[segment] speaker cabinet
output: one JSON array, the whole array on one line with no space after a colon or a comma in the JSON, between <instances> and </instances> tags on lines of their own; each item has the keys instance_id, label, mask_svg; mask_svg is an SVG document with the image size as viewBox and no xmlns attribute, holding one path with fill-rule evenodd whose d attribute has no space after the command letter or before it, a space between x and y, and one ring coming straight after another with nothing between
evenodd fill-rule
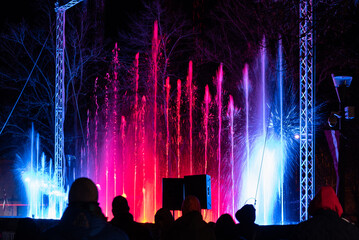
<instances>
[{"instance_id":1,"label":"speaker cabinet","mask_svg":"<svg viewBox=\"0 0 359 240\"><path fill-rule=\"evenodd\" d=\"M211 179L209 175L194 175L190 176L184 176L185 194L185 196L192 195L196 196L199 199L201 206L202 209L211 209Z\"/></svg>"},{"instance_id":2,"label":"speaker cabinet","mask_svg":"<svg viewBox=\"0 0 359 240\"><path fill-rule=\"evenodd\" d=\"M163 178L162 181L162 207L171 210L181 210L182 203L184 199L184 182L183 178Z\"/></svg>"}]
</instances>

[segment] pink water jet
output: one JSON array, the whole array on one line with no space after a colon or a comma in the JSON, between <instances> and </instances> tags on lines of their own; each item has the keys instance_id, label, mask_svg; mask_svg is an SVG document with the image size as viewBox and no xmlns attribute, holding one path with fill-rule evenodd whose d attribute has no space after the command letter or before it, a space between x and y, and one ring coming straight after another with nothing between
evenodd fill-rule
<instances>
[{"instance_id":1,"label":"pink water jet","mask_svg":"<svg viewBox=\"0 0 359 240\"><path fill-rule=\"evenodd\" d=\"M235 192L234 190L235 186L234 179L234 171L235 167L234 162L234 103L232 95L231 94L229 98L228 109L228 114L227 114L229 118L229 128L230 148L230 152L231 172L231 188L232 196L235 196ZM235 212L234 205L235 207L234 198L235 197L232 197L232 216L234 216Z\"/></svg>"},{"instance_id":2,"label":"pink water jet","mask_svg":"<svg viewBox=\"0 0 359 240\"><path fill-rule=\"evenodd\" d=\"M154 202L155 208L156 210L157 184L157 100L158 78L157 73L158 75L158 66L157 62L159 46L158 31L158 26L157 19L154 23L153 35L152 44L152 54L153 70L154 92L154 132L153 130L154 144L153 146L154 152L153 156L154 160Z\"/></svg>"},{"instance_id":3,"label":"pink water jet","mask_svg":"<svg viewBox=\"0 0 359 240\"><path fill-rule=\"evenodd\" d=\"M98 178L98 125L99 119L98 115L99 107L97 95L98 94L97 90L97 86L98 78L95 79L95 84L94 88L95 88L94 94L95 102L95 120L94 118L95 124L94 143L94 157L93 155L94 160L95 170L95 174L94 179L96 183L99 181Z\"/></svg>"},{"instance_id":4,"label":"pink water jet","mask_svg":"<svg viewBox=\"0 0 359 240\"><path fill-rule=\"evenodd\" d=\"M205 89L204 104L205 102L204 120L205 137L204 146L205 144L204 150L205 150L204 155L205 157L204 156L205 165L204 163L205 169L204 173L207 174L208 172L208 147L209 133L208 129L209 119L209 110L211 99L211 98L208 85L206 85Z\"/></svg>"},{"instance_id":5,"label":"pink water jet","mask_svg":"<svg viewBox=\"0 0 359 240\"><path fill-rule=\"evenodd\" d=\"M181 161L180 152L181 134L181 80L178 79L177 82L177 178L180 178L181 176Z\"/></svg>"},{"instance_id":6,"label":"pink water jet","mask_svg":"<svg viewBox=\"0 0 359 240\"><path fill-rule=\"evenodd\" d=\"M189 102L189 116L190 126L189 135L190 147L189 145L190 151L189 155L190 161L189 159L190 164L189 169L190 167L190 175L194 174L193 173L193 95L192 82L193 70L193 66L192 61L189 61L188 73L187 80L187 86Z\"/></svg>"},{"instance_id":7,"label":"pink water jet","mask_svg":"<svg viewBox=\"0 0 359 240\"><path fill-rule=\"evenodd\" d=\"M121 128L120 133L121 131L122 149L122 169L126 169L124 162L124 159L126 159L126 152L125 154L126 146L126 135L125 131L126 123L125 116L121 116ZM123 170L122 179L122 196L126 196L125 189L125 175ZM116 190L116 187L115 188ZM115 195L116 197L116 194Z\"/></svg>"},{"instance_id":8,"label":"pink water jet","mask_svg":"<svg viewBox=\"0 0 359 240\"><path fill-rule=\"evenodd\" d=\"M135 118L134 147L134 185L133 183L134 191L133 206L136 206L137 192L137 175L138 153L137 155L138 147L138 117L139 113L138 104L138 97L139 77L139 53L137 53L135 57L135 64L134 62L135 70L135 103L134 110ZM132 210L134 211L134 215L136 215L136 207Z\"/></svg>"},{"instance_id":9,"label":"pink water jet","mask_svg":"<svg viewBox=\"0 0 359 240\"><path fill-rule=\"evenodd\" d=\"M218 113L218 145L217 149L218 159L217 158L218 163L218 167L217 172L218 170L217 181L217 189L218 213L217 217L219 217L220 213L221 205L221 163L222 159L221 154L221 144L222 120L222 92L223 72L223 66L221 63L220 66L218 70L216 79L217 81L217 95Z\"/></svg>"},{"instance_id":10,"label":"pink water jet","mask_svg":"<svg viewBox=\"0 0 359 240\"><path fill-rule=\"evenodd\" d=\"M90 135L89 137L90 133L89 127L90 121L90 112L88 108L87 112L86 129L87 129L86 138L86 160L87 158L86 167L87 171L86 172L86 176L89 177L90 175Z\"/></svg>"},{"instance_id":11,"label":"pink water jet","mask_svg":"<svg viewBox=\"0 0 359 240\"><path fill-rule=\"evenodd\" d=\"M165 178L168 178L169 176L169 155L170 139L170 135L169 120L170 116L169 115L170 106L169 102L170 98L170 89L171 91L170 79L168 76L166 79L166 86L165 84L166 92L166 116L165 114L166 122L166 156L165 169L166 173L165 174Z\"/></svg>"}]
</instances>

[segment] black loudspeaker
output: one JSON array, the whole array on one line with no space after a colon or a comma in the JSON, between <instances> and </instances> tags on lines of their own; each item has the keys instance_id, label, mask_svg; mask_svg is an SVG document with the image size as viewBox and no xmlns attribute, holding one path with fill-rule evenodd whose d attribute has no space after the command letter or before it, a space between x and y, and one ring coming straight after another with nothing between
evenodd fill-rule
<instances>
[{"instance_id":1,"label":"black loudspeaker","mask_svg":"<svg viewBox=\"0 0 359 240\"><path fill-rule=\"evenodd\" d=\"M199 199L201 206L202 209L211 209L211 179L209 175L194 175L190 176L184 176L185 194L185 196L192 195L196 196Z\"/></svg>"},{"instance_id":2,"label":"black loudspeaker","mask_svg":"<svg viewBox=\"0 0 359 240\"><path fill-rule=\"evenodd\" d=\"M182 203L184 199L184 182L183 178L163 178L162 185L162 207L171 210L181 210Z\"/></svg>"}]
</instances>

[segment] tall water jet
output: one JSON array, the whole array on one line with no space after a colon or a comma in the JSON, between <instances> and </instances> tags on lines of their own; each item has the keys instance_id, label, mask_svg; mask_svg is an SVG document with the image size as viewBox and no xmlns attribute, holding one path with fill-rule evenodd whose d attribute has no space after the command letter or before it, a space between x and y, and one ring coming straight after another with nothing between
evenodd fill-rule
<instances>
[{"instance_id":1,"label":"tall water jet","mask_svg":"<svg viewBox=\"0 0 359 240\"><path fill-rule=\"evenodd\" d=\"M39 165L40 149L40 136L38 132L36 135L36 172L40 172L39 169Z\"/></svg>"},{"instance_id":2,"label":"tall water jet","mask_svg":"<svg viewBox=\"0 0 359 240\"><path fill-rule=\"evenodd\" d=\"M267 128L266 119L266 76L266 53L265 42L265 38L263 38L262 43L262 45L260 49L261 63L261 80L262 86L261 84L262 90L262 104L261 102L262 110L262 122L263 136L267 135L266 134L266 126Z\"/></svg>"},{"instance_id":3,"label":"tall water jet","mask_svg":"<svg viewBox=\"0 0 359 240\"><path fill-rule=\"evenodd\" d=\"M181 134L181 80L178 79L177 82L177 178L180 178L181 176L181 159L180 152Z\"/></svg>"},{"instance_id":4,"label":"tall water jet","mask_svg":"<svg viewBox=\"0 0 359 240\"><path fill-rule=\"evenodd\" d=\"M153 156L154 158L154 199L155 210L156 208L157 186L157 92L158 84L157 79L158 69L157 60L159 48L158 30L158 26L157 19L154 23L153 35L152 44L152 58L153 70L154 92L154 129L153 133L154 137L154 142L153 146L154 152Z\"/></svg>"},{"instance_id":5,"label":"tall water jet","mask_svg":"<svg viewBox=\"0 0 359 240\"><path fill-rule=\"evenodd\" d=\"M134 62L135 68L135 103L134 110L135 118L134 147L134 185L133 187L134 189L133 206L136 206L137 192L137 175L138 155L137 153L138 149L138 116L139 112L138 103L138 98L139 78L139 53L137 53L135 57L135 64ZM136 207L134 207L134 214L136 217Z\"/></svg>"},{"instance_id":6,"label":"tall water jet","mask_svg":"<svg viewBox=\"0 0 359 240\"><path fill-rule=\"evenodd\" d=\"M217 195L218 207L217 216L218 218L220 214L221 204L221 163L222 159L221 154L221 145L222 119L222 92L223 72L223 67L222 63L221 63L217 73L216 81L217 87L217 94L218 114L218 136L217 159L218 163L217 178Z\"/></svg>"},{"instance_id":7,"label":"tall water jet","mask_svg":"<svg viewBox=\"0 0 359 240\"><path fill-rule=\"evenodd\" d=\"M189 61L188 73L187 82L187 86L189 102L189 120L190 124L189 137L190 144L189 148L190 148L189 155L189 159L190 167L189 165L190 171L190 175L194 174L193 173L193 95L192 82L193 70L193 66L192 61Z\"/></svg>"},{"instance_id":8,"label":"tall water jet","mask_svg":"<svg viewBox=\"0 0 359 240\"><path fill-rule=\"evenodd\" d=\"M283 70L284 72L283 65L283 64L282 41L280 37L278 44L278 52L277 69L278 75L277 80L278 78L279 93L280 115L280 133L281 157L280 168L281 178L279 182L280 193L281 211L281 219L280 223L283 225L285 220L284 219L285 214L284 211L284 179L285 159L284 148L285 150L284 139L284 130L283 132L284 127L283 123L284 113L284 108L283 103L284 99L283 84Z\"/></svg>"},{"instance_id":9,"label":"tall water jet","mask_svg":"<svg viewBox=\"0 0 359 240\"><path fill-rule=\"evenodd\" d=\"M33 170L34 164L34 138L35 133L34 130L34 126L32 123L31 136L31 151L30 160L30 174L33 175L34 175L34 168ZM31 189L31 195L32 193L31 199L35 199L33 200L35 201L30 203L30 208L29 212L30 216L33 216L36 208L37 198L35 195L36 193L36 191L32 191Z\"/></svg>"},{"instance_id":10,"label":"tall water jet","mask_svg":"<svg viewBox=\"0 0 359 240\"><path fill-rule=\"evenodd\" d=\"M90 120L90 114L89 109L87 109L87 113L86 128L86 161L86 176L89 177L90 175L90 126L89 128Z\"/></svg>"},{"instance_id":11,"label":"tall water jet","mask_svg":"<svg viewBox=\"0 0 359 240\"><path fill-rule=\"evenodd\" d=\"M94 88L95 88L94 94L95 102L95 120L94 118L95 123L95 127L94 146L94 158L95 174L94 179L97 184L99 182L98 175L98 129L99 117L98 115L99 107L97 95L98 94L97 90L97 86L98 78L95 79L95 84Z\"/></svg>"},{"instance_id":12,"label":"tall water jet","mask_svg":"<svg viewBox=\"0 0 359 240\"><path fill-rule=\"evenodd\" d=\"M109 114L109 91L107 85L105 87L105 155L105 204L105 215L108 216L109 214L108 204L110 199L109 198L109 152L109 147L110 149L109 143L110 145L109 136L110 138L109 131L109 123L110 119ZM110 77L109 74L107 74L107 78L109 81Z\"/></svg>"},{"instance_id":13,"label":"tall water jet","mask_svg":"<svg viewBox=\"0 0 359 240\"><path fill-rule=\"evenodd\" d=\"M143 211L143 216L142 220L145 221L147 218L146 196L145 184L146 182L146 168L145 149L145 139L146 135L145 128L145 116L146 110L145 112L146 101L146 97L144 96L143 95L141 105L142 103L141 114L141 139L141 150L142 170L142 191L143 199L142 197Z\"/></svg>"},{"instance_id":14,"label":"tall water jet","mask_svg":"<svg viewBox=\"0 0 359 240\"><path fill-rule=\"evenodd\" d=\"M261 74L262 100L261 104L262 108L262 117L261 115L262 123L262 129L263 147L261 161L258 177L257 186L257 190L258 191L259 184L261 179L263 163L266 146L267 139L268 135L267 131L267 127L266 120L267 122L266 113L266 61L266 55L265 38L263 38L262 43L262 45L260 49L261 63ZM267 215L268 208L267 204L263 204L263 208L264 218L265 220L267 218L266 213ZM262 191L264 191L264 195L266 195L267 188L263 188ZM256 192L255 198L257 199L257 192Z\"/></svg>"},{"instance_id":15,"label":"tall water jet","mask_svg":"<svg viewBox=\"0 0 359 240\"><path fill-rule=\"evenodd\" d=\"M125 133L126 121L124 116L121 116L121 126L120 131L121 131L122 149L122 162L121 160L122 166L122 196L126 197L125 188L125 173L124 169L126 169L125 166L124 162L126 158L126 152L125 154L126 144L126 135ZM115 195L116 197L116 194Z\"/></svg>"},{"instance_id":16,"label":"tall water jet","mask_svg":"<svg viewBox=\"0 0 359 240\"><path fill-rule=\"evenodd\" d=\"M205 153L204 154L204 164L205 168L204 173L207 174L208 172L208 146L209 134L208 130L209 118L209 110L211 99L211 98L208 85L206 85L205 89L204 102L205 106L204 115L204 128L205 134L204 149Z\"/></svg>"},{"instance_id":17,"label":"tall water jet","mask_svg":"<svg viewBox=\"0 0 359 240\"><path fill-rule=\"evenodd\" d=\"M246 173L249 177L250 169L250 161L249 163L250 157L250 151L249 132L249 85L248 68L248 64L245 64L243 71L243 82L244 86L245 102L245 125L246 123L245 130L245 136L246 156L246 169L247 169Z\"/></svg>"},{"instance_id":18,"label":"tall water jet","mask_svg":"<svg viewBox=\"0 0 359 240\"><path fill-rule=\"evenodd\" d=\"M169 176L169 168L170 167L169 160L169 153L170 141L169 118L170 118L169 114L170 104L169 106L170 94L171 87L170 83L170 79L168 76L166 79L166 86L165 84L166 92L166 116L165 114L166 122L166 167L165 165L166 169L165 178L168 178Z\"/></svg>"},{"instance_id":19,"label":"tall water jet","mask_svg":"<svg viewBox=\"0 0 359 240\"><path fill-rule=\"evenodd\" d=\"M229 126L230 149L230 153L231 171L231 183L232 203L232 216L234 216L235 210L234 208L235 204L234 205L235 197L235 193L234 189L235 185L234 176L234 171L235 167L234 162L234 103L233 98L230 94L228 106Z\"/></svg>"},{"instance_id":20,"label":"tall water jet","mask_svg":"<svg viewBox=\"0 0 359 240\"><path fill-rule=\"evenodd\" d=\"M283 103L283 77L281 76L282 68L278 66L276 75L272 74L268 68L267 61L267 56L264 39L259 54L259 61L258 67L260 71L259 81L255 84L254 80L256 76L254 72L252 79L252 86L248 71L248 65L245 65L243 72L243 86L245 98L245 114L246 121L245 132L246 158L245 173L241 179L243 183L241 188L240 197L241 195L240 206L253 198L257 213L257 222L261 224L284 223L283 191L285 158L284 127L283 120L284 116ZM281 60L281 50L278 50L277 65L282 65ZM256 105L260 107L260 111L253 111L250 107ZM259 119L258 124L251 123L251 119ZM270 90L272 94L266 94ZM280 214L275 214L276 210Z\"/></svg>"},{"instance_id":21,"label":"tall water jet","mask_svg":"<svg viewBox=\"0 0 359 240\"><path fill-rule=\"evenodd\" d=\"M114 57L113 60L114 67L112 83L113 99L111 104L112 112L111 121L112 119L112 131L111 135L113 140L112 143L113 147L112 148L112 166L111 168L113 172L113 196L115 197L117 194L117 181L118 149L117 133L118 131L118 115L117 111L118 95L118 73L117 69L119 65L118 52L119 51L117 43L116 42L113 52ZM121 127L122 125L122 120L121 122ZM122 175L124 175L123 170Z\"/></svg>"}]
</instances>

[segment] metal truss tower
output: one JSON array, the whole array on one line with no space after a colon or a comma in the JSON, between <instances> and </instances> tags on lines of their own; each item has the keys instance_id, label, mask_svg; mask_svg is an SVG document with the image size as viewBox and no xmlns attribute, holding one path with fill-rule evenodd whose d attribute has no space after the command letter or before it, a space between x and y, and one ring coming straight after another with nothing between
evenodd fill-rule
<instances>
[{"instance_id":1,"label":"metal truss tower","mask_svg":"<svg viewBox=\"0 0 359 240\"><path fill-rule=\"evenodd\" d=\"M66 4L58 7L58 1L55 5L56 19L56 64L55 87L55 152L54 156L55 162L55 170L56 183L59 190L64 188L64 170L65 165L64 142L64 127L65 105L65 87L64 83L65 79L65 57L65 15L65 11L84 0L71 0Z\"/></svg>"},{"instance_id":2,"label":"metal truss tower","mask_svg":"<svg viewBox=\"0 0 359 240\"><path fill-rule=\"evenodd\" d=\"M315 190L315 153L314 122L315 118L314 111L314 65L313 42L313 0L300 0L299 5L300 12L299 15L300 19L299 26L299 34L300 44L299 42L300 53L299 57L300 63L299 78L300 76L300 221L308 220L308 208L309 202L313 199Z\"/></svg>"}]
</instances>

